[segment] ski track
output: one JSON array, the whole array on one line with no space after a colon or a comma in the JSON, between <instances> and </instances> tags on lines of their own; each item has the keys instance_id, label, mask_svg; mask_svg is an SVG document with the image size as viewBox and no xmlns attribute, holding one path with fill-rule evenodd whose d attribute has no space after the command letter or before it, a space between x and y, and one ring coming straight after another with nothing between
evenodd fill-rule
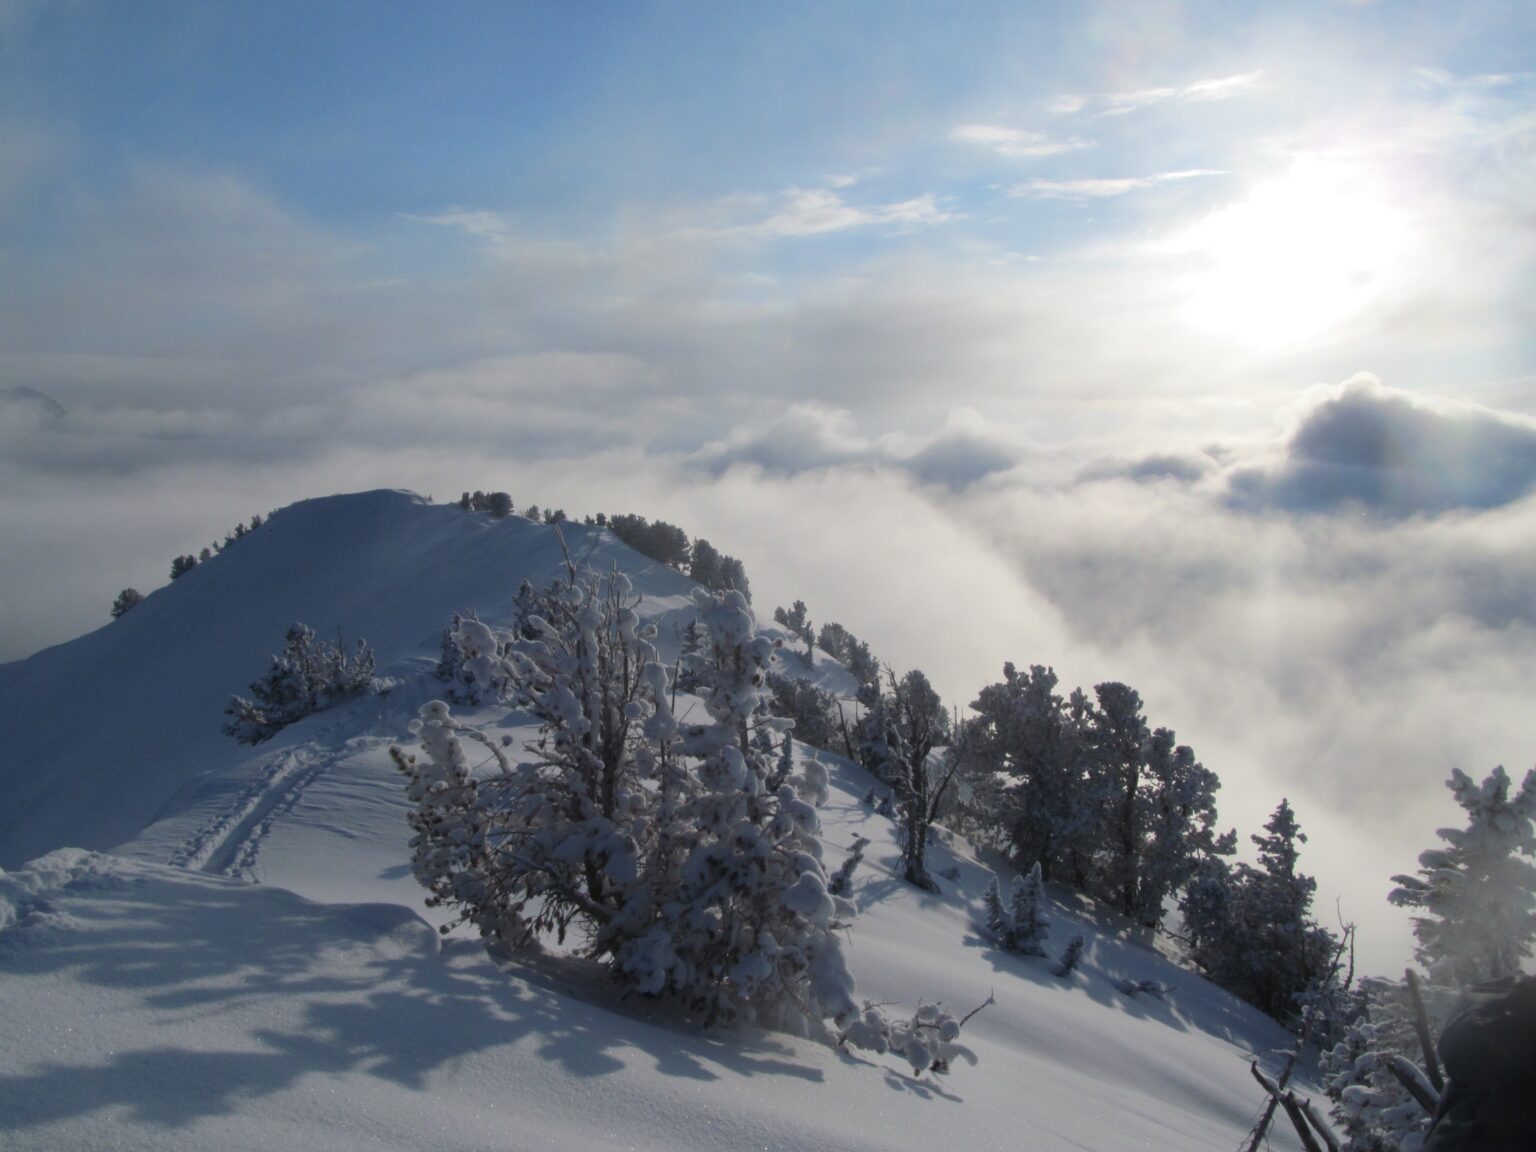
<instances>
[{"instance_id":1,"label":"ski track","mask_svg":"<svg viewBox=\"0 0 1536 1152\"><path fill-rule=\"evenodd\" d=\"M305 790L333 760L299 748L284 751L279 759L241 792L229 809L214 818L170 857L168 863L192 870L250 879L261 845L274 823L293 808Z\"/></svg>"}]
</instances>

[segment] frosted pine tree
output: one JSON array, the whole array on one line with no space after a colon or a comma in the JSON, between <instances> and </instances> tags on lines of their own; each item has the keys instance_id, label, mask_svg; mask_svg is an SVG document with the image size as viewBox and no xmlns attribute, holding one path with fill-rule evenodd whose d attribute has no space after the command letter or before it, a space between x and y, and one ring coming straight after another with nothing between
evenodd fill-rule
<instances>
[{"instance_id":1,"label":"frosted pine tree","mask_svg":"<svg viewBox=\"0 0 1536 1152\"><path fill-rule=\"evenodd\" d=\"M1001 798L1002 811L992 814L1003 826L1008 846L1016 862L1040 861L1043 876L1050 878L1059 861L1067 859L1067 845L1080 838L1080 827L1090 816L1077 788L1082 768L1081 740L1070 719L1065 700L1055 692L1057 677L1052 669L1035 664L1023 675L1010 663L1004 665L1004 680L983 688L972 706L978 717L973 726L975 774L988 785L1002 777L1009 780Z\"/></svg>"},{"instance_id":2,"label":"frosted pine tree","mask_svg":"<svg viewBox=\"0 0 1536 1152\"><path fill-rule=\"evenodd\" d=\"M1173 731L1161 727L1152 733L1146 748L1146 777L1140 797L1143 838L1134 905L1135 916L1143 925L1154 926L1162 921L1166 900L1191 880L1201 859L1210 854L1228 854L1235 849L1235 831L1219 837L1215 829L1216 816L1215 795L1220 786L1217 776L1198 762L1189 746L1176 745Z\"/></svg>"},{"instance_id":3,"label":"frosted pine tree","mask_svg":"<svg viewBox=\"0 0 1536 1152\"><path fill-rule=\"evenodd\" d=\"M1265 834L1250 837L1258 849L1258 866L1243 863L1231 869L1215 853L1202 854L1180 904L1191 957L1212 981L1285 1023L1296 1014L1299 996L1329 969L1337 941L1309 916L1316 880L1298 871L1299 844L1306 842L1288 802L1283 799L1265 826Z\"/></svg>"},{"instance_id":4,"label":"frosted pine tree","mask_svg":"<svg viewBox=\"0 0 1536 1152\"><path fill-rule=\"evenodd\" d=\"M1142 882L1142 844L1146 814L1143 781L1150 735L1138 692L1121 682L1108 682L1095 685L1097 705L1090 718L1089 736L1095 773L1105 792L1103 846L1090 879L1090 890L1128 916L1138 911L1137 894Z\"/></svg>"},{"instance_id":5,"label":"frosted pine tree","mask_svg":"<svg viewBox=\"0 0 1536 1152\"><path fill-rule=\"evenodd\" d=\"M251 684L252 698L233 696L225 712L233 718L222 730L243 743L255 744L271 738L284 727L308 715L370 690L374 684L375 660L372 651L359 639L350 655L339 641L335 646L319 640L308 626L297 622L287 630L283 652L273 655L267 677Z\"/></svg>"},{"instance_id":6,"label":"frosted pine tree","mask_svg":"<svg viewBox=\"0 0 1536 1152\"><path fill-rule=\"evenodd\" d=\"M1399 886L1388 897L1395 904L1424 911L1413 919L1418 958L1429 970L1433 980L1464 985L1519 974L1522 959L1530 955L1536 936L1536 828L1536 770L1528 771L1517 793L1511 798L1509 777L1499 766L1480 784L1457 769L1446 783L1468 818L1465 829L1439 829L1438 834L1447 845L1421 853L1418 876L1398 875L1392 878Z\"/></svg>"},{"instance_id":7,"label":"frosted pine tree","mask_svg":"<svg viewBox=\"0 0 1536 1152\"><path fill-rule=\"evenodd\" d=\"M442 894L418 868L418 877L502 948L517 948L548 932L563 940L574 926L582 936L582 952L611 959L659 891L641 871L651 853L656 809L676 800L675 725L666 704L666 674L634 609L629 581L622 575L579 578L573 576L543 592L520 593L519 635L499 635L477 620L461 621L456 631L473 655L464 666L477 688L502 694L502 677L515 675L515 694L538 718L541 732L529 759L513 764L497 753L499 771L477 783L474 799L478 836L484 841L483 884L462 882ZM456 780L463 773L461 741L443 738L442 731L469 733L449 718L446 704L437 701L424 707L417 730L430 767L397 753L402 768L423 781L416 817L419 835L457 840L463 833L431 813L436 782ZM452 850L418 845L418 854Z\"/></svg>"},{"instance_id":8,"label":"frosted pine tree","mask_svg":"<svg viewBox=\"0 0 1536 1152\"><path fill-rule=\"evenodd\" d=\"M709 637L699 692L711 722L683 729L682 749L695 765L693 790L660 834L688 840L688 849L678 864L676 896L662 907L653 928L619 956L621 964L651 990L674 989L709 1022L747 1020L805 1031L825 1018L850 1019L858 1011L839 933L853 906L829 893L815 808L797 793L825 788L825 780L791 779L772 790L773 765L752 736L757 725L780 729L784 722L767 716L761 708L776 644L759 633L745 597L735 589L713 594L700 590L694 596Z\"/></svg>"},{"instance_id":9,"label":"frosted pine tree","mask_svg":"<svg viewBox=\"0 0 1536 1152\"><path fill-rule=\"evenodd\" d=\"M1355 1019L1344 1028L1342 1038L1322 1055L1320 1066L1325 1091L1332 1103L1332 1116L1344 1141L1343 1152L1418 1152L1431 1118L1388 1067L1392 1057L1416 1059L1418 1044L1404 987L1387 981L1371 979L1360 982Z\"/></svg>"},{"instance_id":10,"label":"frosted pine tree","mask_svg":"<svg viewBox=\"0 0 1536 1152\"><path fill-rule=\"evenodd\" d=\"M851 896L853 874L862 861L864 850L872 841L860 835L855 840L848 855L830 880L828 890L835 896Z\"/></svg>"},{"instance_id":11,"label":"frosted pine tree","mask_svg":"<svg viewBox=\"0 0 1536 1152\"><path fill-rule=\"evenodd\" d=\"M986 917L986 927L989 934L998 944L1005 948L1012 948L1012 919L1002 900L998 878L994 875L990 880L984 898L984 909Z\"/></svg>"},{"instance_id":12,"label":"frosted pine tree","mask_svg":"<svg viewBox=\"0 0 1536 1152\"><path fill-rule=\"evenodd\" d=\"M1020 954L1030 956L1042 956L1046 954L1044 946L1049 933L1049 923L1044 910L1046 898L1040 865L1036 862L1027 876L1015 884L1012 896L1010 912L1012 949Z\"/></svg>"},{"instance_id":13,"label":"frosted pine tree","mask_svg":"<svg viewBox=\"0 0 1536 1152\"><path fill-rule=\"evenodd\" d=\"M490 867L486 838L487 812L478 802L478 788L460 736L482 742L504 775L512 770L500 748L451 718L447 704L437 701L424 706L410 730L420 738L426 757L424 761L392 746L391 754L398 768L408 777L407 798L416 808L407 816L414 833L410 845L413 851L412 870L419 883L429 891L428 906L457 908L459 916L441 929L445 933L458 923L471 922L490 941L509 941L519 936L516 920L504 921L502 903L495 898L496 879Z\"/></svg>"},{"instance_id":14,"label":"frosted pine tree","mask_svg":"<svg viewBox=\"0 0 1536 1152\"><path fill-rule=\"evenodd\" d=\"M467 618L456 614L443 634L436 674L449 685L446 694L450 702L477 705L487 701L504 701L509 697L517 677L515 667L508 655L517 637L498 631L483 623L472 611Z\"/></svg>"}]
</instances>

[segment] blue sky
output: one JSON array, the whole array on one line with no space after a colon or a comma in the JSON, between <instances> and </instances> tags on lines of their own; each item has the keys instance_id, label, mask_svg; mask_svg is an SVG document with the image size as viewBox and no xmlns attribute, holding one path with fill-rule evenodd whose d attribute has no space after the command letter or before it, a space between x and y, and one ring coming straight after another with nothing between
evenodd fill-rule
<instances>
[{"instance_id":1,"label":"blue sky","mask_svg":"<svg viewBox=\"0 0 1536 1152\"><path fill-rule=\"evenodd\" d=\"M1520 3L1106 4L142 4L0 1L0 583L9 591L0 658L16 658L99 625L119 588L163 584L171 557L222 535L236 519L322 492L391 485L454 498L463 488L505 488L524 503L663 516L743 557L766 608L802 597L962 703L1008 661L1054 663L1068 684L1123 678L1227 780L1230 819L1251 830L1285 793L1363 916L1447 813L1443 777L1531 759L1528 686L1536 670L1536 354L1536 23Z\"/></svg>"}]
</instances>

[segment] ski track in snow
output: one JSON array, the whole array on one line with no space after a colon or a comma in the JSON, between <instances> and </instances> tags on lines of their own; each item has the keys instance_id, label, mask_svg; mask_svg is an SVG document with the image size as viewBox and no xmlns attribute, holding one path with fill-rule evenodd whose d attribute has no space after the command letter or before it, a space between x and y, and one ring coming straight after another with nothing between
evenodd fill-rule
<instances>
[{"instance_id":1,"label":"ski track in snow","mask_svg":"<svg viewBox=\"0 0 1536 1152\"><path fill-rule=\"evenodd\" d=\"M319 755L309 747L289 749L238 795L232 806L209 822L169 858L170 864L204 872L250 879L261 845L274 823L293 808L306 788L334 761L334 757Z\"/></svg>"}]
</instances>

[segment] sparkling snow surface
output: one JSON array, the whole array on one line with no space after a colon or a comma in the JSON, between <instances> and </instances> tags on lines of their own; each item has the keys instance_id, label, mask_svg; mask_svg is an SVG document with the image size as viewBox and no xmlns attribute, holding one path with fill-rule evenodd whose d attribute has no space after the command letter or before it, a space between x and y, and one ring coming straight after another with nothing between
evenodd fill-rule
<instances>
[{"instance_id":1,"label":"sparkling snow surface","mask_svg":"<svg viewBox=\"0 0 1536 1152\"><path fill-rule=\"evenodd\" d=\"M402 781L386 754L420 704L440 692L431 675L440 631L455 610L503 624L520 580L545 581L564 568L555 532L517 518L498 522L395 492L377 492L298 504L104 629L0 670L0 866L0 1148L33 1149L658 1149L967 1149L1237 1149L1262 1101L1246 1065L1255 1054L1272 1067L1287 1037L1264 1017L1168 962L1107 915L1057 891L1050 906L1052 956L1078 931L1089 936L1082 964L1070 979L992 948L978 927L989 873L960 841L935 847L933 866L960 870L936 898L897 880L894 826L858 802L870 784L860 770L828 755L833 796L820 811L832 869L860 834L872 841L855 876L850 958L864 998L912 1006L921 997L963 1011L996 994L962 1036L979 1061L939 1078L808 1040L761 1032L701 1033L644 1003L619 1004L558 960L499 969L473 939L440 940L409 871ZM219 734L223 703L258 676L291 621L370 641L393 690L307 719L253 750ZM566 540L578 561L629 571L668 654L689 611L689 583L592 529L567 525ZM1126 977L1167 984L1167 999L1124 997L1113 985ZM521 716L484 708L476 720L521 739ZM837 688L845 674L818 652L814 678ZM1276 1129L1273 1147L1296 1147L1290 1132Z\"/></svg>"}]
</instances>

